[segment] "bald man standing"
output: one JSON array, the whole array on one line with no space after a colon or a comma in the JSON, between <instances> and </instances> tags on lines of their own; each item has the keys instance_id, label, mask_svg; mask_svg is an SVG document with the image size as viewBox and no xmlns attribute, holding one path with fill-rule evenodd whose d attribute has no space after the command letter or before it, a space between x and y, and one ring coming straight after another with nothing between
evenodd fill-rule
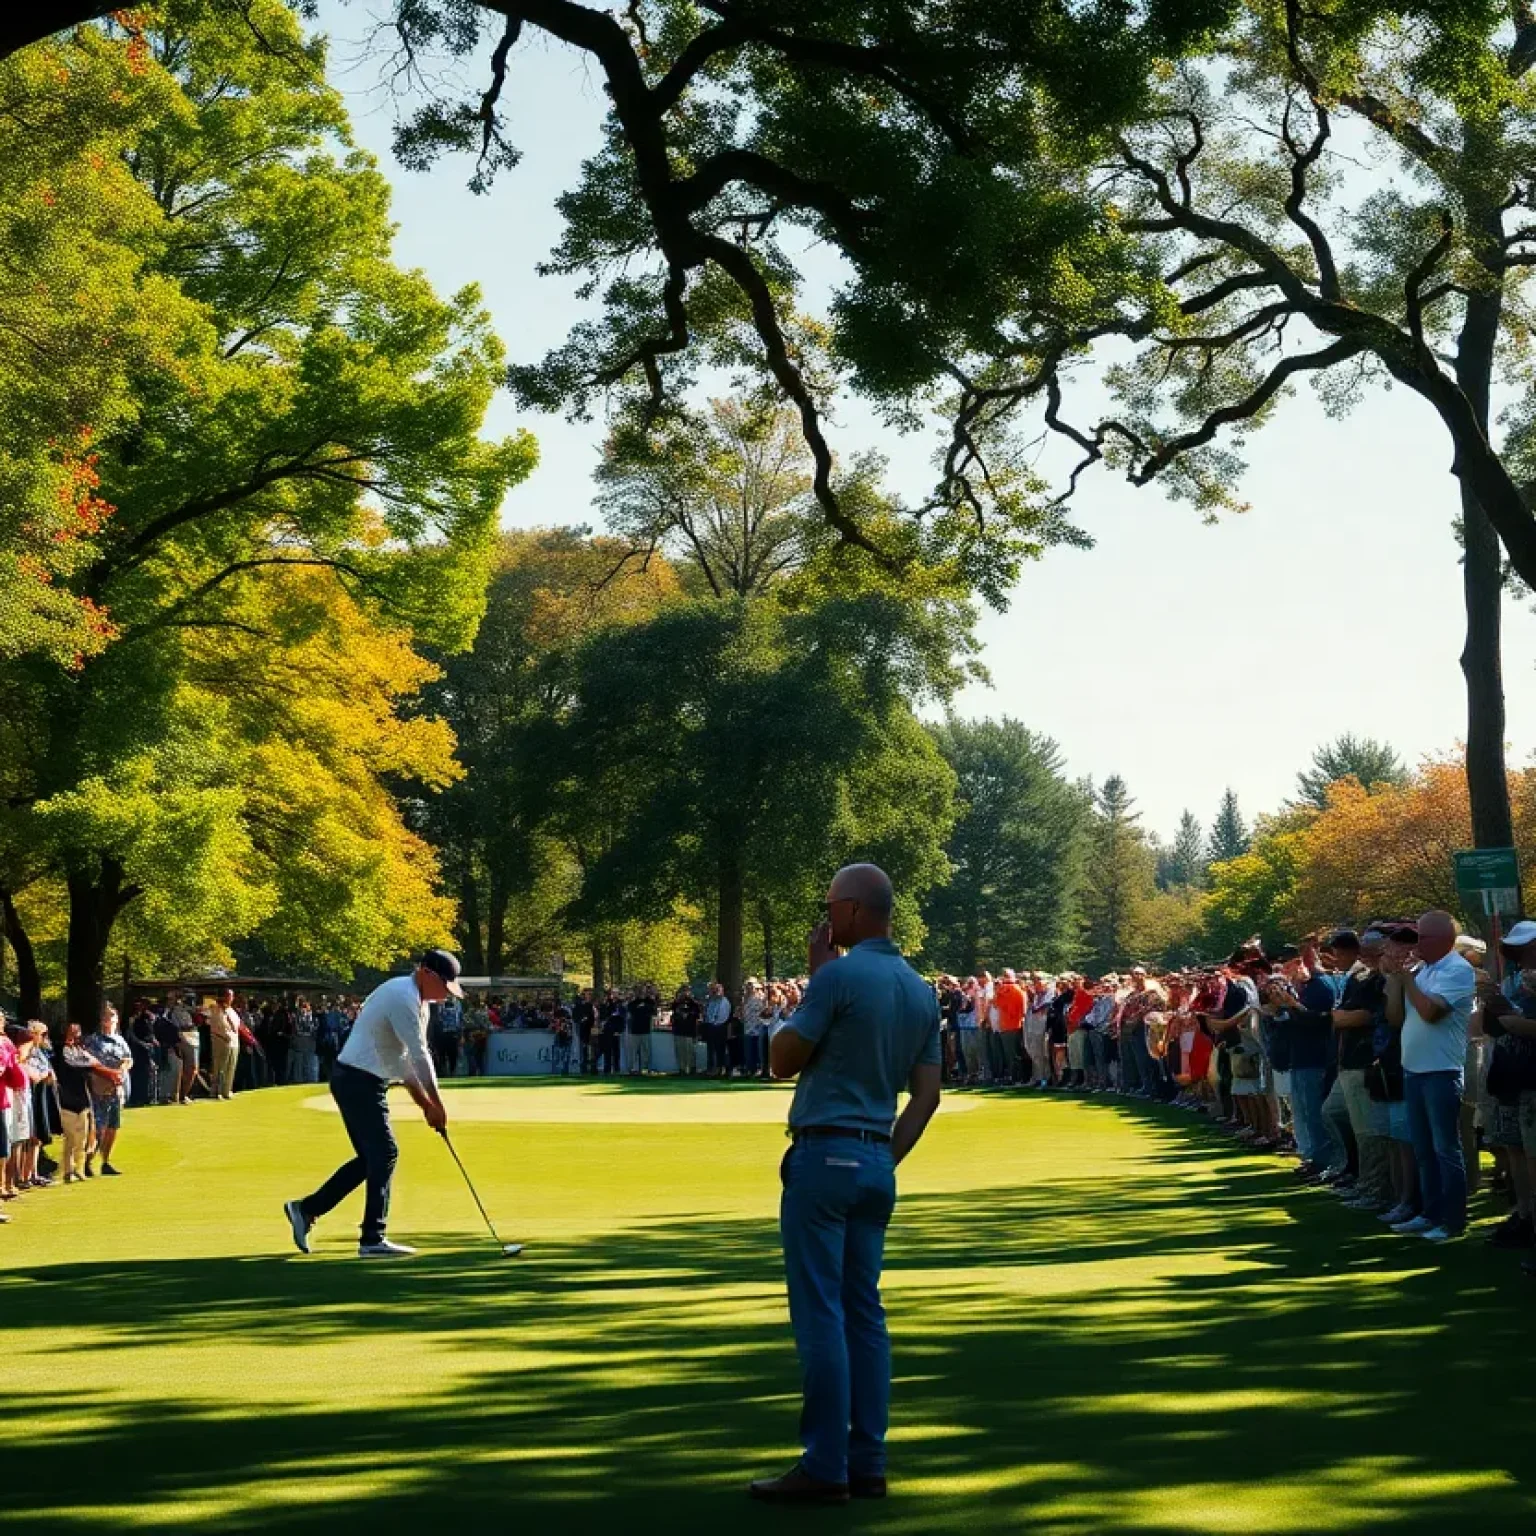
<instances>
[{"instance_id":1,"label":"bald man standing","mask_svg":"<svg viewBox=\"0 0 1536 1536\"><path fill-rule=\"evenodd\" d=\"M789 1118L792 1143L781 1164L781 1224L791 1316L803 1377L802 1460L784 1476L752 1483L753 1497L780 1503L845 1503L851 1497L885 1496L885 1448L891 1377L890 1346L879 1289L884 1239L896 1200L895 1169L921 1137L940 1100L941 1058L938 1003L934 992L905 961L890 937L893 894L890 879L873 864L840 869L828 890L825 921L809 936L810 981L800 1008L771 1038L770 1065L776 1079L799 1078ZM897 1093L904 1087L912 1096L897 1119Z\"/></svg>"},{"instance_id":2,"label":"bald man standing","mask_svg":"<svg viewBox=\"0 0 1536 1536\"><path fill-rule=\"evenodd\" d=\"M1387 978L1386 1011L1389 1024L1400 1025L1405 1107L1423 1201L1423 1214L1393 1225L1395 1232L1420 1235L1433 1242L1453 1241L1464 1234L1467 1222L1467 1181L1460 1130L1460 1111L1468 1032L1476 991L1476 977L1470 963L1456 951L1457 923L1447 912L1430 911L1418 920L1417 969L1391 957L1382 963Z\"/></svg>"}]
</instances>

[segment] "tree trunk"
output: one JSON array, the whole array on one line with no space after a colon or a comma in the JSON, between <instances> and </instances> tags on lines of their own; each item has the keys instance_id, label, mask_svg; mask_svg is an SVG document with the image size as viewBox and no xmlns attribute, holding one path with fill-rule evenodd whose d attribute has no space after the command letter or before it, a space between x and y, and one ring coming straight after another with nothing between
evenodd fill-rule
<instances>
[{"instance_id":1,"label":"tree trunk","mask_svg":"<svg viewBox=\"0 0 1536 1536\"><path fill-rule=\"evenodd\" d=\"M774 926L771 908L767 900L759 903L759 913L763 942L764 964L764 979L770 982L774 980L775 972L774 939Z\"/></svg>"},{"instance_id":2,"label":"tree trunk","mask_svg":"<svg viewBox=\"0 0 1536 1536\"><path fill-rule=\"evenodd\" d=\"M1477 847L1509 847L1515 843L1505 755L1506 715L1501 650L1502 561L1498 538L1479 505L1469 496L1463 496L1463 519L1465 544L1464 589L1467 619L1466 641L1460 660L1466 683L1468 708L1466 768L1474 843Z\"/></svg>"},{"instance_id":3,"label":"tree trunk","mask_svg":"<svg viewBox=\"0 0 1536 1536\"><path fill-rule=\"evenodd\" d=\"M738 855L733 845L721 857L719 869L716 975L734 1006L739 1002L743 975L744 883Z\"/></svg>"},{"instance_id":4,"label":"tree trunk","mask_svg":"<svg viewBox=\"0 0 1536 1536\"><path fill-rule=\"evenodd\" d=\"M606 970L604 950L600 941L594 941L592 945L592 971L594 995L600 997L606 988Z\"/></svg>"},{"instance_id":5,"label":"tree trunk","mask_svg":"<svg viewBox=\"0 0 1536 1536\"><path fill-rule=\"evenodd\" d=\"M489 903L487 919L486 961L489 975L495 976L503 973L505 937L505 923L510 897L504 877L498 874L493 863L489 881Z\"/></svg>"},{"instance_id":6,"label":"tree trunk","mask_svg":"<svg viewBox=\"0 0 1536 1536\"><path fill-rule=\"evenodd\" d=\"M479 908L479 888L472 869L466 868L460 882L460 923L464 948L464 968L471 975L487 974L485 945Z\"/></svg>"},{"instance_id":7,"label":"tree trunk","mask_svg":"<svg viewBox=\"0 0 1536 1536\"><path fill-rule=\"evenodd\" d=\"M116 916L141 892L139 887L125 884L122 864L110 855L101 855L95 873L77 869L67 875L69 914L66 968L66 1020L79 1023L88 1034L95 1029L100 1019L104 997L104 962Z\"/></svg>"},{"instance_id":8,"label":"tree trunk","mask_svg":"<svg viewBox=\"0 0 1536 1536\"><path fill-rule=\"evenodd\" d=\"M1462 481L1466 638L1461 660L1468 701L1466 768L1474 843L1478 847L1512 847L1514 839L1505 754L1506 717L1501 654L1502 554L1498 535L1481 504ZM1495 290L1470 296L1459 342L1456 370L1459 383L1476 410L1482 429L1487 432L1495 352L1502 314L1502 292Z\"/></svg>"},{"instance_id":9,"label":"tree trunk","mask_svg":"<svg viewBox=\"0 0 1536 1536\"><path fill-rule=\"evenodd\" d=\"M616 937L611 943L609 952L611 985L622 986L624 979L624 956L622 939Z\"/></svg>"},{"instance_id":10,"label":"tree trunk","mask_svg":"<svg viewBox=\"0 0 1536 1536\"><path fill-rule=\"evenodd\" d=\"M41 983L33 946L21 920L9 891L0 890L0 919L3 923L4 934L17 960L17 988L22 1021L40 1018L42 1013Z\"/></svg>"},{"instance_id":11,"label":"tree trunk","mask_svg":"<svg viewBox=\"0 0 1536 1536\"><path fill-rule=\"evenodd\" d=\"M963 976L978 975L980 911L979 897L973 896L967 898L959 969Z\"/></svg>"}]
</instances>

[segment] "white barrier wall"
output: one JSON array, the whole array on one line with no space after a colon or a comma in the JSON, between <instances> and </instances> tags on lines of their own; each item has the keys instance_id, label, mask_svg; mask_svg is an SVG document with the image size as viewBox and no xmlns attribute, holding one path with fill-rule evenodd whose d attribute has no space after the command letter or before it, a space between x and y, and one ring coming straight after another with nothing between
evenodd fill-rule
<instances>
[{"instance_id":1,"label":"white barrier wall","mask_svg":"<svg viewBox=\"0 0 1536 1536\"><path fill-rule=\"evenodd\" d=\"M486 1076L524 1076L547 1075L552 1071L553 1034L545 1030L500 1030L489 1033L486 1048Z\"/></svg>"},{"instance_id":2,"label":"white barrier wall","mask_svg":"<svg viewBox=\"0 0 1536 1536\"><path fill-rule=\"evenodd\" d=\"M553 1070L553 1033L543 1030L504 1030L491 1032L486 1041L486 1076L548 1076ZM651 1071L670 1074L678 1071L677 1041L669 1031L653 1031L651 1035ZM705 1051L701 1043L695 1040L686 1040L683 1044L694 1049L699 1070L703 1069ZM629 1070L629 1040L624 1036L621 1063L623 1072ZM573 1043L571 1054L571 1069L574 1074L578 1065L577 1048Z\"/></svg>"}]
</instances>

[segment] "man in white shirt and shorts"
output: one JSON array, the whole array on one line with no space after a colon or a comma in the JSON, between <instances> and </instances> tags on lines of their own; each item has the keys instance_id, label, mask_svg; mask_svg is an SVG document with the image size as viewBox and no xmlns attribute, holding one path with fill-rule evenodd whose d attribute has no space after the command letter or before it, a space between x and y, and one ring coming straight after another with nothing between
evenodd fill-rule
<instances>
[{"instance_id":1,"label":"man in white shirt and shorts","mask_svg":"<svg viewBox=\"0 0 1536 1536\"><path fill-rule=\"evenodd\" d=\"M399 1153L390 1122L387 1094L390 1081L402 1081L433 1130L443 1131L448 1123L427 1041L428 1005L461 996L459 960L444 950L428 950L409 975L391 978L373 991L365 1001L334 1066L329 1085L356 1155L336 1170L319 1191L283 1206L296 1245L303 1254L310 1251L308 1236L311 1227L363 1183L367 1187L358 1254L365 1258L407 1257L416 1250L388 1240L386 1233L391 1181Z\"/></svg>"}]
</instances>

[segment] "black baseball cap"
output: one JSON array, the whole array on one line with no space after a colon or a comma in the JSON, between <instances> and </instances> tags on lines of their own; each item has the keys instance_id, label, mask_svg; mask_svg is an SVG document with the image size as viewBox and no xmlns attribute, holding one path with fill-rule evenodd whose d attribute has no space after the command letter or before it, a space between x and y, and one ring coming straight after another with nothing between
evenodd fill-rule
<instances>
[{"instance_id":1,"label":"black baseball cap","mask_svg":"<svg viewBox=\"0 0 1536 1536\"><path fill-rule=\"evenodd\" d=\"M423 953L418 963L420 967L428 970L439 976L445 983L450 994L459 998L465 996L458 980L461 972L460 962L454 955L442 949L432 949Z\"/></svg>"},{"instance_id":2,"label":"black baseball cap","mask_svg":"<svg viewBox=\"0 0 1536 1536\"><path fill-rule=\"evenodd\" d=\"M1350 951L1358 951L1361 947L1359 935L1352 929L1344 928L1333 932L1324 943L1323 947L1331 949L1342 949Z\"/></svg>"}]
</instances>

